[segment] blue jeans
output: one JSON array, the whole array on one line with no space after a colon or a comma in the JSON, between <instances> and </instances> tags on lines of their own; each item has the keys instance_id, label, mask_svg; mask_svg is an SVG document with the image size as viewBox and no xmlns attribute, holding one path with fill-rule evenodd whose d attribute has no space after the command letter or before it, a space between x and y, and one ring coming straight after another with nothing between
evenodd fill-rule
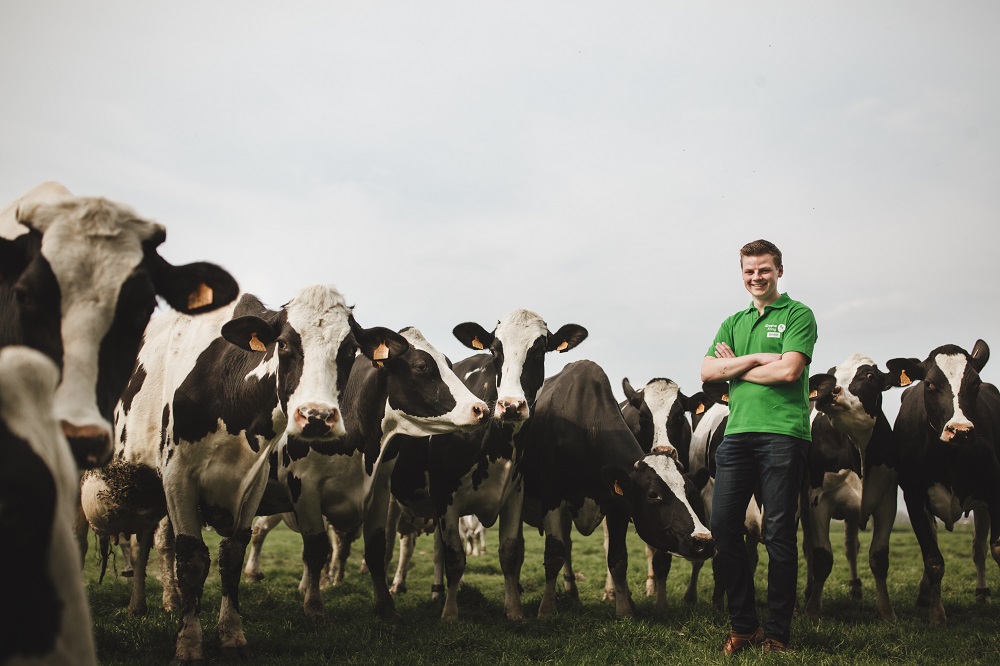
<instances>
[{"instance_id":1,"label":"blue jeans","mask_svg":"<svg viewBox=\"0 0 1000 666\"><path fill-rule=\"evenodd\" d=\"M769 557L767 598L770 613L764 627L765 635L788 644L795 599L797 579L797 506L806 458L808 441L785 435L765 433L742 433L725 436L716 453L716 472L710 530L716 542L716 570L722 578L726 589L732 630L741 633L753 633L760 625L756 611L753 573L750 569L744 539L744 525L746 509L753 494L763 506L763 535Z\"/></svg>"}]
</instances>

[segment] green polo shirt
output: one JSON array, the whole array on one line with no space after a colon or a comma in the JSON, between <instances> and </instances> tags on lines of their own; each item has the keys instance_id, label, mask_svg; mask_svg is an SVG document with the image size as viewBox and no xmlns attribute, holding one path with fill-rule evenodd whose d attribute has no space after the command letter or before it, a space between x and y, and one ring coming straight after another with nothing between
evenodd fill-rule
<instances>
[{"instance_id":1,"label":"green polo shirt","mask_svg":"<svg viewBox=\"0 0 1000 666\"><path fill-rule=\"evenodd\" d=\"M805 305L789 298L784 292L773 304L765 306L763 314L759 315L754 305L727 318L720 328L706 356L715 357L715 343L725 342L737 356L763 352L781 354L792 351L803 353L810 363L817 338L817 324L812 311ZM789 435L811 441L809 393L809 369L808 364L796 382L766 385L735 379L729 381L729 401L730 413L725 434L761 432Z\"/></svg>"}]
</instances>

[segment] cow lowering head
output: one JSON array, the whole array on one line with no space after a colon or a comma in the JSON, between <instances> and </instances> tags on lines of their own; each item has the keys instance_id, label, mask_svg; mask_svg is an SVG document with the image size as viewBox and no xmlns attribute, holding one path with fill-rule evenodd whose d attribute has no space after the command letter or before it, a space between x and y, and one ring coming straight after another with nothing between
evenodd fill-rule
<instances>
[{"instance_id":1,"label":"cow lowering head","mask_svg":"<svg viewBox=\"0 0 1000 666\"><path fill-rule=\"evenodd\" d=\"M14 301L7 304L5 315L18 321L22 342L43 352L61 368L61 379L55 395L54 410L81 469L106 464L113 450L110 422L115 404L125 387L132 370L144 330L160 296L174 309L191 314L209 311L231 302L239 290L230 274L210 263L195 263L175 268L158 255L156 248L166 239L164 227L139 217L129 208L102 198L69 198L65 188L48 187L49 203L22 203L14 214L20 235L0 239L0 269L3 287L13 292Z\"/></svg>"},{"instance_id":2,"label":"cow lowering head","mask_svg":"<svg viewBox=\"0 0 1000 666\"><path fill-rule=\"evenodd\" d=\"M827 373L813 375L810 379L810 398L814 400L817 409L828 415L837 431L860 436L871 432L882 409L882 393L899 383L894 383L891 375L880 370L872 359L862 354L854 354Z\"/></svg>"},{"instance_id":3,"label":"cow lowering head","mask_svg":"<svg viewBox=\"0 0 1000 666\"><path fill-rule=\"evenodd\" d=\"M260 376L274 376L279 410L287 417L286 434L304 440L327 440L340 438L346 433L339 405L339 399L350 373L356 350L376 361L386 361L406 353L410 344L394 331L381 327L366 329L357 324L341 293L331 286L315 285L304 289L280 310L236 317L222 326L222 336L231 343L245 350L259 353L262 360L255 373Z\"/></svg>"},{"instance_id":4,"label":"cow lowering head","mask_svg":"<svg viewBox=\"0 0 1000 666\"><path fill-rule=\"evenodd\" d=\"M643 457L629 470L610 465L602 468L602 475L616 499L625 503L638 534L647 544L657 549L694 560L702 560L712 557L714 550L714 539L703 523L704 509L697 485L704 486L708 479L708 470L702 470L695 478L682 474L674 450L654 451Z\"/></svg>"},{"instance_id":5,"label":"cow lowering head","mask_svg":"<svg viewBox=\"0 0 1000 666\"><path fill-rule=\"evenodd\" d=\"M983 340L977 340L971 355L957 345L945 345L937 348L922 362L914 358L896 358L886 362L893 386L904 386L921 379L922 385L914 389L921 392L928 423L942 442L957 444L974 441L976 408L981 381L979 374L989 359L989 347Z\"/></svg>"},{"instance_id":6,"label":"cow lowering head","mask_svg":"<svg viewBox=\"0 0 1000 666\"><path fill-rule=\"evenodd\" d=\"M681 393L678 385L670 379L660 378L651 380L642 388L636 391L625 377L622 383L626 401L622 408L623 415L643 451L647 453L655 448L659 450L676 449L682 464L686 466L691 434L691 428L685 415L685 404L688 398Z\"/></svg>"},{"instance_id":7,"label":"cow lowering head","mask_svg":"<svg viewBox=\"0 0 1000 666\"><path fill-rule=\"evenodd\" d=\"M409 351L378 362L387 376L388 393L386 411L383 421L383 433L402 434L418 437L447 433L465 429L473 429L485 423L489 417L489 409L486 403L476 397L455 374L448 359L429 343L418 329L409 326L399 332L409 344Z\"/></svg>"},{"instance_id":8,"label":"cow lowering head","mask_svg":"<svg viewBox=\"0 0 1000 666\"><path fill-rule=\"evenodd\" d=\"M565 324L553 335L545 323L537 314L520 308L505 316L491 334L477 323L469 322L456 326L453 331L456 338L465 345L476 350L488 349L492 355L497 378L497 400L492 417L499 421L519 423L529 418L536 395L544 380L544 356L549 351L565 352L580 344L588 335L587 329L575 324Z\"/></svg>"}]
</instances>

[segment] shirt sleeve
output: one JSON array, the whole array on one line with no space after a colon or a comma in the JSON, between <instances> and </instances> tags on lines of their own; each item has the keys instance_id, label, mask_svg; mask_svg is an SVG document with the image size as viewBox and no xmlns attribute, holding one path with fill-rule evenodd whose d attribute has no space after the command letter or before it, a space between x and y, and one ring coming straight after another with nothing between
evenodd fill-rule
<instances>
[{"instance_id":1,"label":"shirt sleeve","mask_svg":"<svg viewBox=\"0 0 1000 666\"><path fill-rule=\"evenodd\" d=\"M716 357L715 347L718 342L725 342L730 348L735 350L735 345L733 340L732 323L732 318L728 318L723 322L705 356Z\"/></svg>"},{"instance_id":2,"label":"shirt sleeve","mask_svg":"<svg viewBox=\"0 0 1000 666\"><path fill-rule=\"evenodd\" d=\"M782 352L794 351L804 354L811 363L815 345L818 338L818 329L814 315L810 308L802 306L789 315L787 322L787 327L782 336L783 343Z\"/></svg>"}]
</instances>

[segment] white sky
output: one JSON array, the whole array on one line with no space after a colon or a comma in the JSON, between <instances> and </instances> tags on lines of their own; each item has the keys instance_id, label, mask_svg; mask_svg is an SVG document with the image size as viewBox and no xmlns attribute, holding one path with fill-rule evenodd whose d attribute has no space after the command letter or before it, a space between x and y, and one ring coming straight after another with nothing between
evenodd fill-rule
<instances>
[{"instance_id":1,"label":"white sky","mask_svg":"<svg viewBox=\"0 0 1000 666\"><path fill-rule=\"evenodd\" d=\"M998 2L695 3L637 2L66 2L7 0L0 5L0 77L5 93L0 115L0 202L7 203L42 180L59 180L79 195L101 195L122 201L169 228L161 253L175 264L204 259L218 262L274 307L304 286L322 281L342 289L363 326L417 327L455 361L469 354L449 333L460 322L474 320L490 329L503 314L521 306L540 313L553 331L568 321L587 326L591 337L576 350L549 358L549 375L571 360L590 358L604 366L619 397L622 376L638 387L653 377L671 377L689 394L699 390L699 365L722 319L749 303L739 273L738 247L761 236L775 242L786 255L782 290L813 307L821 332L811 372L821 372L860 351L883 363L896 355L924 358L933 347L950 342L970 349L978 337L1000 348L996 269L1000 191L1000 52L997 48ZM889 397L886 410L893 419L899 400Z\"/></svg>"}]
</instances>

